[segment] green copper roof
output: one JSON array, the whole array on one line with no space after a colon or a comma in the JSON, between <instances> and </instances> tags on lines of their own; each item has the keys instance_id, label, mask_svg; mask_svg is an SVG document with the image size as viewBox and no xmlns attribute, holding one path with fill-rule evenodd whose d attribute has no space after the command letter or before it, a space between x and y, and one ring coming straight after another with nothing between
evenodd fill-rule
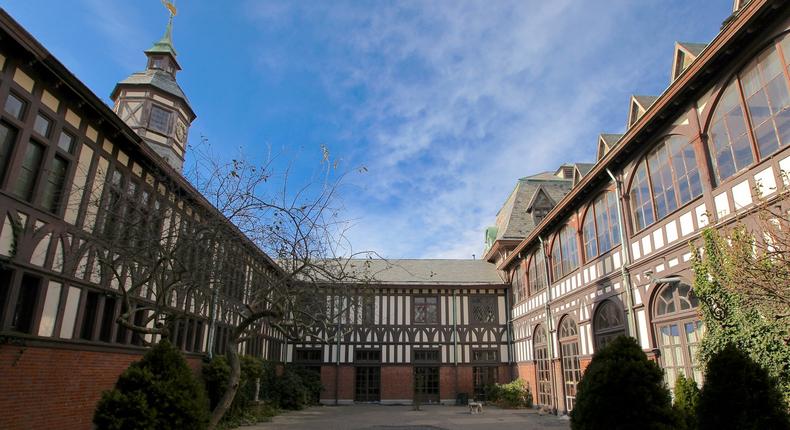
<instances>
[{"instance_id":1,"label":"green copper roof","mask_svg":"<svg viewBox=\"0 0 790 430\"><path fill-rule=\"evenodd\" d=\"M175 50L173 46L172 37L172 28L173 16L171 15L169 19L167 24L165 33L162 38L158 41L154 43L152 47L145 51L147 53L169 53L175 57L177 55Z\"/></svg>"}]
</instances>

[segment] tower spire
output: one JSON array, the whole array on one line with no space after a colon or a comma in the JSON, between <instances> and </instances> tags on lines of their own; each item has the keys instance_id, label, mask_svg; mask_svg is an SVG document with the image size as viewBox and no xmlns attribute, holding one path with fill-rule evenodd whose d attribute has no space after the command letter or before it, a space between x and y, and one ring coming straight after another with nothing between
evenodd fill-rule
<instances>
[{"instance_id":1,"label":"tower spire","mask_svg":"<svg viewBox=\"0 0 790 430\"><path fill-rule=\"evenodd\" d=\"M176 14L176 9L173 3L166 0L162 0L162 2L169 11L169 17L165 32L162 38L158 41L154 43L152 47L145 51L147 53L169 53L175 57L177 55L172 43L172 31L173 19Z\"/></svg>"}]
</instances>

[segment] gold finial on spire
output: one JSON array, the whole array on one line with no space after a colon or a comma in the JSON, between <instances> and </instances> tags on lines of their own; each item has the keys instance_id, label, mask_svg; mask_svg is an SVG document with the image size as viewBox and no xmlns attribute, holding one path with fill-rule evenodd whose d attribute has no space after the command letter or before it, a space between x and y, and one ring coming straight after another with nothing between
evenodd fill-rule
<instances>
[{"instance_id":1,"label":"gold finial on spire","mask_svg":"<svg viewBox=\"0 0 790 430\"><path fill-rule=\"evenodd\" d=\"M170 13L171 18L177 15L177 10L173 1L167 0L161 0L163 5L167 8Z\"/></svg>"}]
</instances>

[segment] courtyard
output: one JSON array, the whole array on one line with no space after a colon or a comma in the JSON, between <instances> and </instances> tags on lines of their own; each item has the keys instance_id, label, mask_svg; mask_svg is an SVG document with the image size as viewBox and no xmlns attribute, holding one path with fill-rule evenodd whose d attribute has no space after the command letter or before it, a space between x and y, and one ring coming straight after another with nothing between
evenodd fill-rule
<instances>
[{"instance_id":1,"label":"courtyard","mask_svg":"<svg viewBox=\"0 0 790 430\"><path fill-rule=\"evenodd\" d=\"M540 415L535 409L501 409L493 407L485 407L483 413L478 415L471 415L468 408L464 407L434 405L421 407L421 411L414 411L411 406L390 406L366 404L332 407L325 406L311 407L301 411L287 412L273 418L272 422L259 424L248 428L258 430L304 430L311 429L334 430L451 430L455 429L472 430L480 430L496 428L498 430L569 429L569 419L550 415Z\"/></svg>"}]
</instances>

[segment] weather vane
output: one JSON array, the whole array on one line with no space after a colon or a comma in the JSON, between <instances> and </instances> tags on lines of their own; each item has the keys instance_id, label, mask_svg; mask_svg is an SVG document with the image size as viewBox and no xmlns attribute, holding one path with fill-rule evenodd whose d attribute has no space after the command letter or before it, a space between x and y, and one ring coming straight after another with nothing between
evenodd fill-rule
<instances>
[{"instance_id":1,"label":"weather vane","mask_svg":"<svg viewBox=\"0 0 790 430\"><path fill-rule=\"evenodd\" d=\"M167 0L161 0L163 5L169 10L171 18L177 15L177 10L173 1Z\"/></svg>"}]
</instances>

